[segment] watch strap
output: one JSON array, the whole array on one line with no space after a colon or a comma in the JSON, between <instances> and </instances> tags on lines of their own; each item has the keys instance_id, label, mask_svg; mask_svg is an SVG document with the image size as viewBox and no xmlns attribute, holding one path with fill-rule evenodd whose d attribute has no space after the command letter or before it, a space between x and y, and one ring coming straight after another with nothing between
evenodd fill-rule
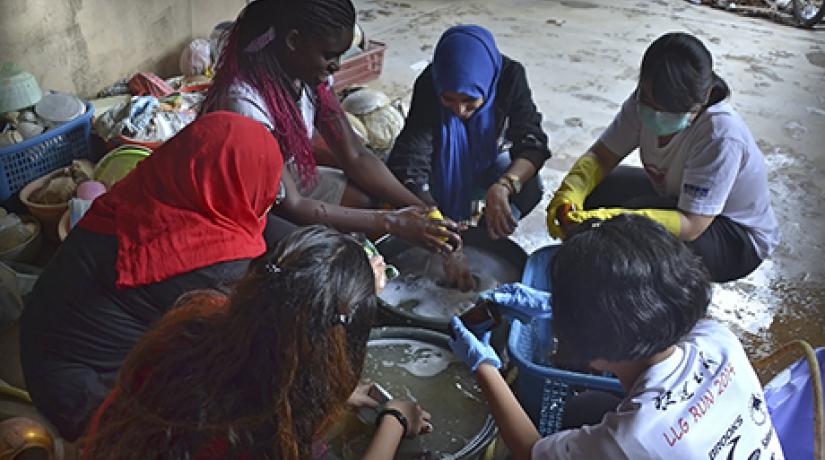
<instances>
[{"instance_id":1,"label":"watch strap","mask_svg":"<svg viewBox=\"0 0 825 460\"><path fill-rule=\"evenodd\" d=\"M403 437L407 436L409 425L407 418L397 409L389 408L384 407L378 414L376 418L376 426L379 426L385 415L391 415L395 418L403 428Z\"/></svg>"}]
</instances>

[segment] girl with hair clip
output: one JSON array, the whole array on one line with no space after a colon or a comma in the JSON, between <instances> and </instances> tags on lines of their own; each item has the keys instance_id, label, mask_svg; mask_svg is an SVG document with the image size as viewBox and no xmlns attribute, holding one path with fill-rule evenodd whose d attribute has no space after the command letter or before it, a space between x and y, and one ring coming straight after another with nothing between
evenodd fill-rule
<instances>
[{"instance_id":1,"label":"girl with hair clip","mask_svg":"<svg viewBox=\"0 0 825 460\"><path fill-rule=\"evenodd\" d=\"M88 459L252 459L265 458L293 460L323 457L319 446L359 381L385 266L380 255L369 261L359 240L320 226L311 226L293 232L273 250L255 259L230 295L202 292L189 294L138 342L123 366L115 388L99 410L84 441L84 457ZM390 400L379 416L379 427L364 459L392 459L402 437L411 438L431 430L428 413L412 402Z\"/></svg>"},{"instance_id":2,"label":"girl with hair clip","mask_svg":"<svg viewBox=\"0 0 825 460\"><path fill-rule=\"evenodd\" d=\"M588 367L617 376L626 395L598 420L542 438L498 371L502 363L486 337L479 339L456 318L451 325L456 338L449 345L472 369L500 429L501 436L517 460L605 459L783 459L783 454L766 405L762 387L739 340L726 326L705 318L712 290L704 264L686 245L649 218L625 214L606 221L591 220L579 226L559 248L550 265L553 333L558 342L553 361L557 364L568 364L575 368ZM573 410L568 403L564 412Z\"/></svg>"},{"instance_id":3,"label":"girl with hair clip","mask_svg":"<svg viewBox=\"0 0 825 460\"><path fill-rule=\"evenodd\" d=\"M686 33L668 33L655 40L643 55L638 85L602 136L575 164L560 185L548 207L548 225L551 236L563 238L570 227L591 218L606 218L623 213L642 214L658 222L683 241L705 262L713 281L722 282L744 277L756 269L779 243L778 225L772 209L763 156L746 124L729 103L730 91L727 85L713 70L712 56L699 39ZM644 169L616 166L637 147Z\"/></svg>"},{"instance_id":4,"label":"girl with hair clip","mask_svg":"<svg viewBox=\"0 0 825 460\"><path fill-rule=\"evenodd\" d=\"M332 74L340 69L340 56L350 47L356 15L351 0L254 0L242 11L228 35L218 63L215 78L204 105L204 111L229 110L259 121L270 130L280 145L288 168L281 181L286 193L283 202L273 208L273 213L300 225L320 223L332 226L342 231L357 231L372 234L391 233L421 246L442 252L449 252L461 246L457 225L449 219L439 220L427 218L430 211L420 199L401 185L378 158L371 154L357 138L338 103L331 86ZM311 140L316 129L331 148L341 169L317 166L311 147ZM366 209L382 202L404 209L390 211Z\"/></svg>"}]
</instances>

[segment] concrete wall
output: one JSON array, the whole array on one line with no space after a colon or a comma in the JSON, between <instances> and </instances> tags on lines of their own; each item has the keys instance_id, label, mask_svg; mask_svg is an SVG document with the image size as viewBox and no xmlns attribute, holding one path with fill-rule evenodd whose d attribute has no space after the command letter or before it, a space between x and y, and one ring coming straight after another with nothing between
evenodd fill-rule
<instances>
[{"instance_id":1,"label":"concrete wall","mask_svg":"<svg viewBox=\"0 0 825 460\"><path fill-rule=\"evenodd\" d=\"M164 77L178 74L178 61L181 49L191 38L208 36L214 25L221 21L234 19L247 1L240 0L0 0L0 61L15 62L35 75L42 88L58 90L89 97L116 80L130 75L139 70L154 72Z\"/></svg>"}]
</instances>

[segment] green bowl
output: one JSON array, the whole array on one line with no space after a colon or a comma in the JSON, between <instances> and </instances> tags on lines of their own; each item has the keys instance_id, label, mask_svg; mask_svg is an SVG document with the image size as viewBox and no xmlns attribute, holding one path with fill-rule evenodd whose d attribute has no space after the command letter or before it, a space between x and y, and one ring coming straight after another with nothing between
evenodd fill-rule
<instances>
[{"instance_id":1,"label":"green bowl","mask_svg":"<svg viewBox=\"0 0 825 460\"><path fill-rule=\"evenodd\" d=\"M0 69L0 113L20 110L34 105L42 99L43 95L42 91L37 82L36 78L30 73L20 69L9 63L4 63Z\"/></svg>"}]
</instances>

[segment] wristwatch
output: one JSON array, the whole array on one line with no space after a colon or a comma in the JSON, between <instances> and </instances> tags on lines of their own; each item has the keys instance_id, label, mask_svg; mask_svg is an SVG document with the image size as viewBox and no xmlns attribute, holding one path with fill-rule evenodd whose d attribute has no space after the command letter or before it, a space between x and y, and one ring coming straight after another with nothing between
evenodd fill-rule
<instances>
[{"instance_id":1,"label":"wristwatch","mask_svg":"<svg viewBox=\"0 0 825 460\"><path fill-rule=\"evenodd\" d=\"M515 174L510 173L506 173L500 178L508 182L514 194L520 193L522 189L522 184L520 178Z\"/></svg>"}]
</instances>

